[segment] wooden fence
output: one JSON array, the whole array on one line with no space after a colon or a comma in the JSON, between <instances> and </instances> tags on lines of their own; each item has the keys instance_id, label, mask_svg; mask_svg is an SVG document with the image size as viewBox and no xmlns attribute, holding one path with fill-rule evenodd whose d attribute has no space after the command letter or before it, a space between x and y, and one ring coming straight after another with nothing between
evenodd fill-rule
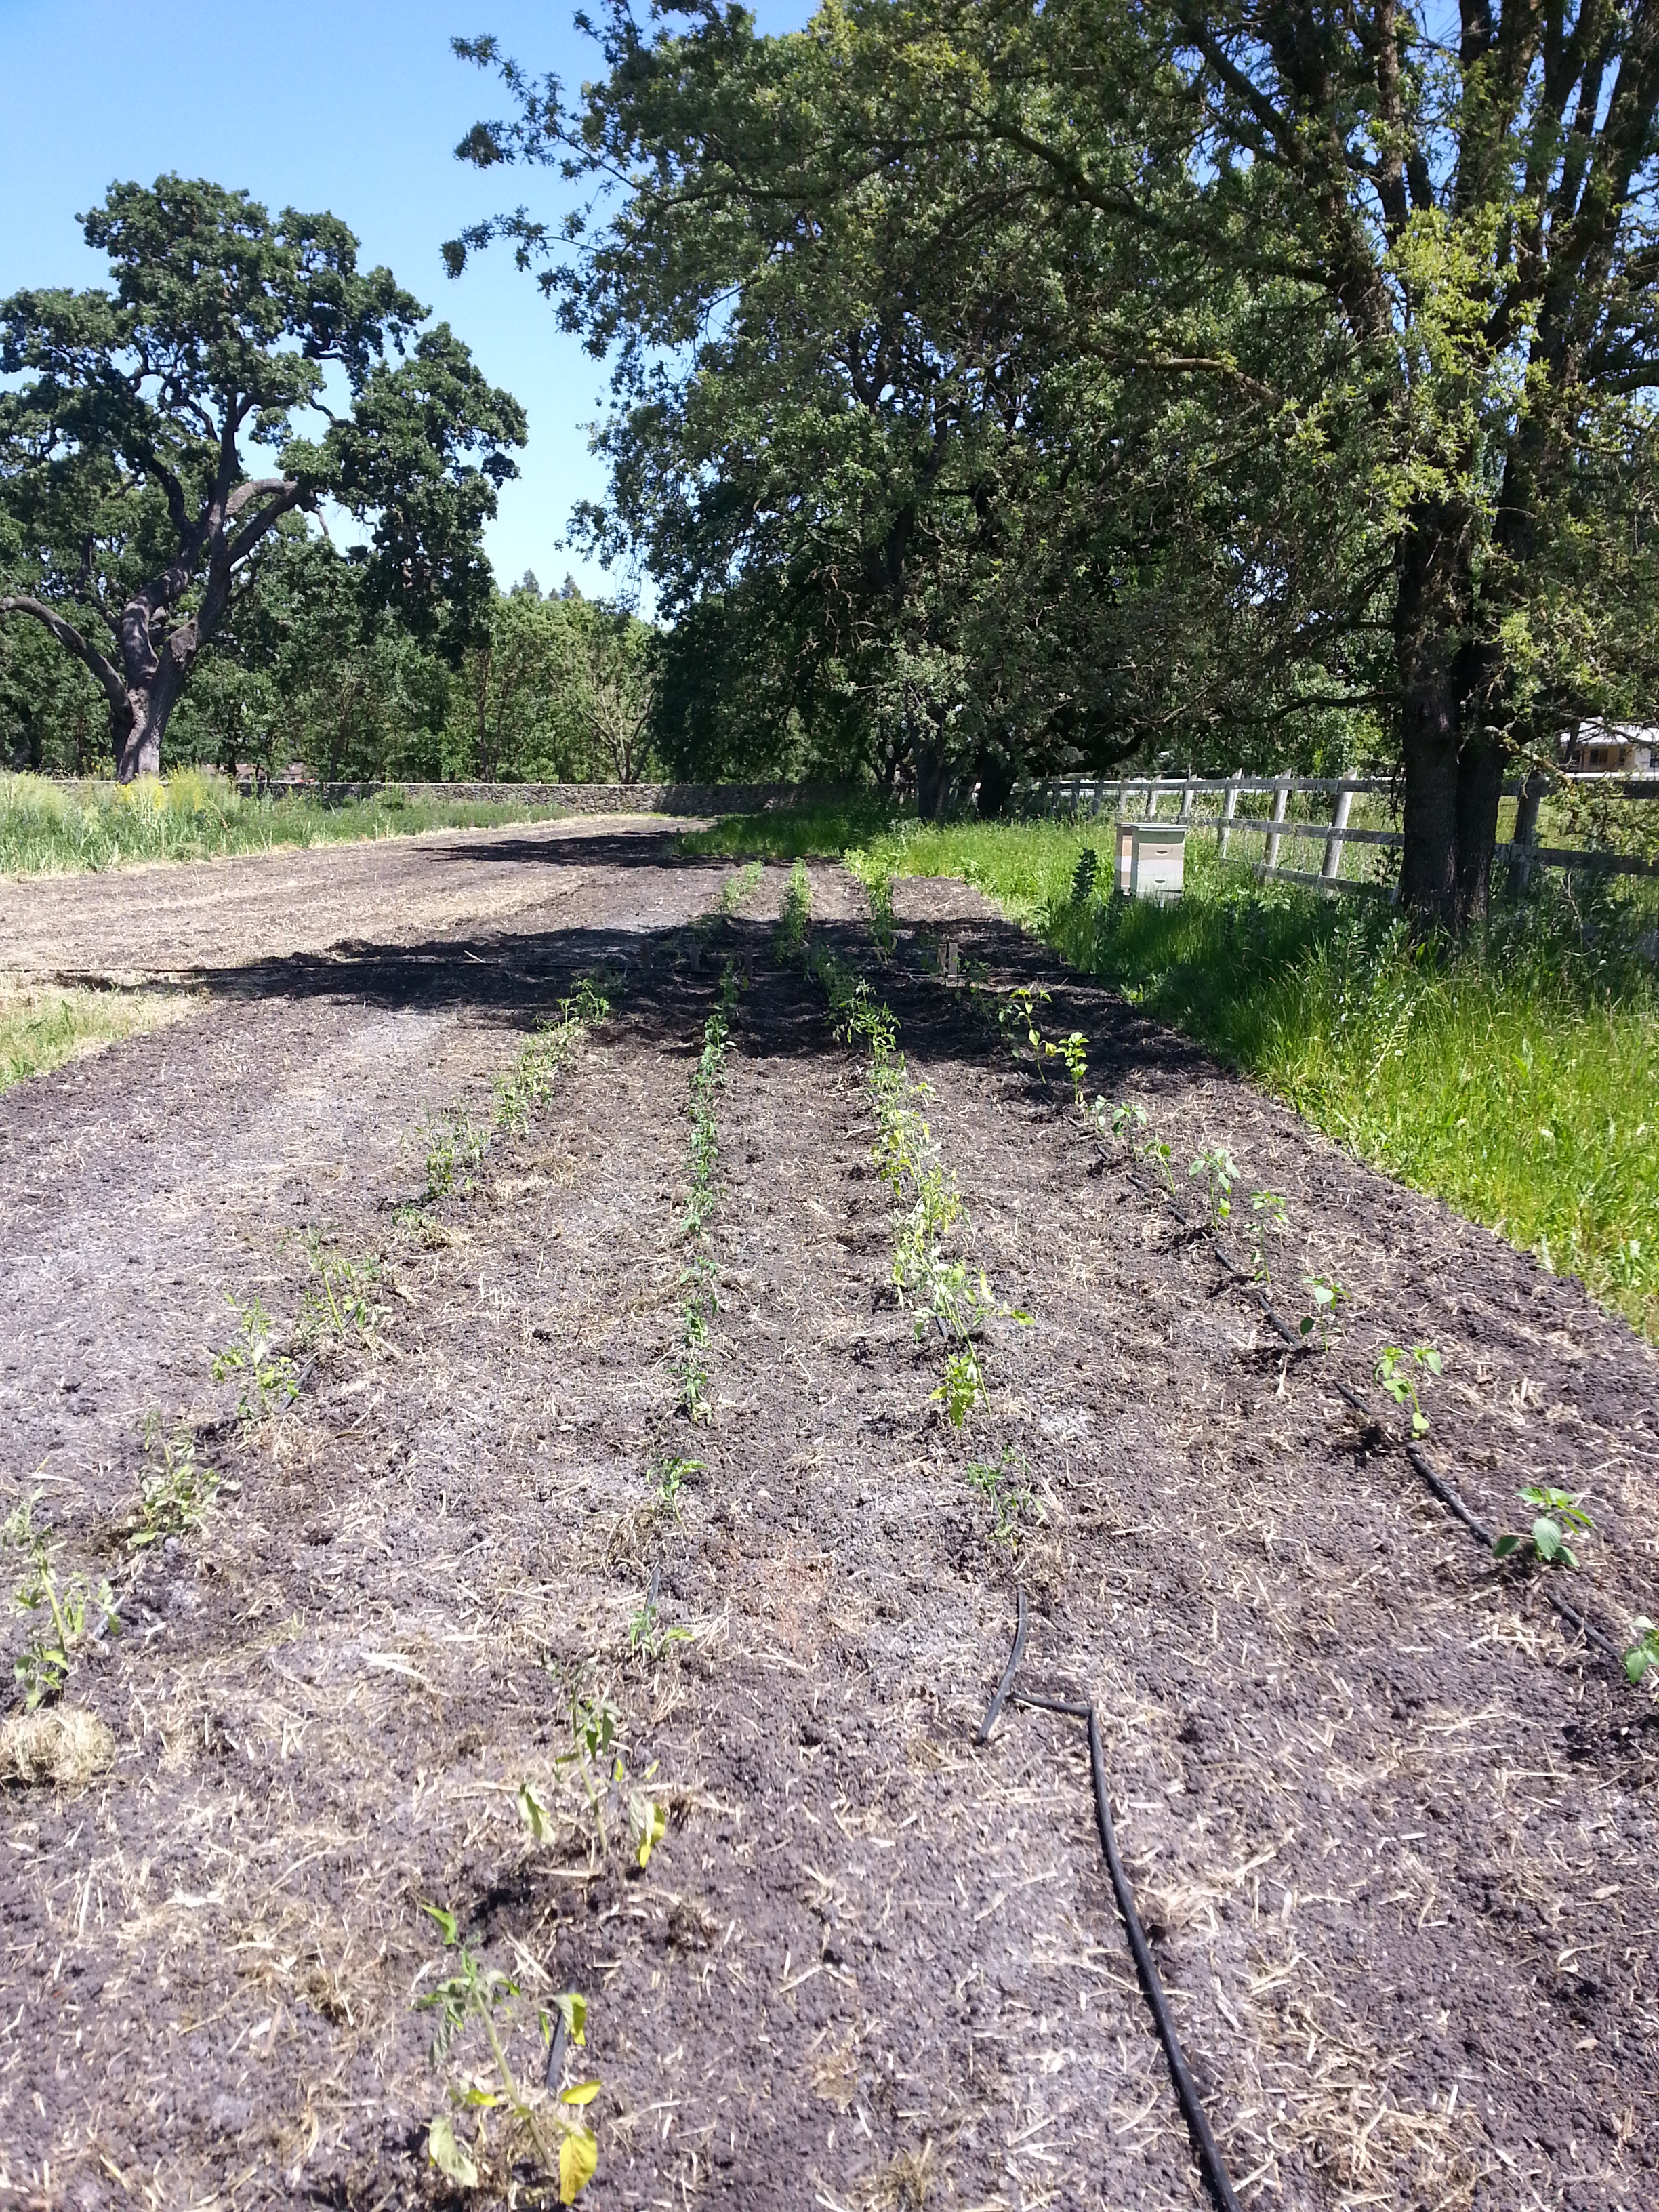
<instances>
[{"instance_id":1,"label":"wooden fence","mask_svg":"<svg viewBox=\"0 0 1659 2212\"><path fill-rule=\"evenodd\" d=\"M1404 835L1399 827L1379 829L1350 824L1353 799L1361 794L1382 799L1389 811L1397 811L1398 787L1387 778L1252 777L1240 774L1224 778L1054 779L1024 787L1019 795L1025 811L1056 816L1176 820L1216 834L1220 854L1228 855L1235 839L1264 841L1256 873L1261 879L1294 882L1335 891L1397 896L1395 881L1342 875L1343 853L1351 846L1398 851ZM1659 775L1635 777L1604 773L1568 773L1555 776L1535 775L1505 784L1503 795L1518 801L1514 836L1496 846L1495 864L1507 868L1513 886L1523 890L1534 867L1592 870L1639 877L1659 874L1659 861L1598 849L1571 849L1541 845L1537 836L1540 804L1551 791L1568 786L1592 786L1620 800L1659 802ZM1323 847L1317 870L1281 864L1281 850L1310 845ZM1326 819L1294 819L1290 801L1304 793L1323 801ZM1272 811L1266 815L1240 812L1240 800L1271 797Z\"/></svg>"}]
</instances>

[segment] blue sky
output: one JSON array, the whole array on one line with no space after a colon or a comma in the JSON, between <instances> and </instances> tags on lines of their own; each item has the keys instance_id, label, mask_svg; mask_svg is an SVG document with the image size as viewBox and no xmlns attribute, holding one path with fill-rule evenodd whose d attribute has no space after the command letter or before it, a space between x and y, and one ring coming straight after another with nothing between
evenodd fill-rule
<instances>
[{"instance_id":1,"label":"blue sky","mask_svg":"<svg viewBox=\"0 0 1659 2212\"><path fill-rule=\"evenodd\" d=\"M571 571L588 591L614 590L620 581L558 548L573 501L604 490L584 427L602 411L605 372L558 329L535 285L495 249L452 283L443 273L438 246L468 222L522 198L541 213L556 212L565 187L548 171L479 173L453 159L453 144L478 117L502 112L495 82L450 54L450 35L490 31L529 68L556 70L572 87L599 70L598 49L571 28L569 6L538 7L522 0L171 0L157 11L137 11L124 0L0 0L0 297L25 284L91 284L104 281L107 264L84 246L76 220L116 178L149 181L167 169L246 189L270 205L331 210L356 232L368 263L384 263L469 343L486 374L526 404L532 430L520 481L506 488L489 549L503 583L532 568L545 589ZM775 0L757 11L768 29L805 19L806 6Z\"/></svg>"}]
</instances>

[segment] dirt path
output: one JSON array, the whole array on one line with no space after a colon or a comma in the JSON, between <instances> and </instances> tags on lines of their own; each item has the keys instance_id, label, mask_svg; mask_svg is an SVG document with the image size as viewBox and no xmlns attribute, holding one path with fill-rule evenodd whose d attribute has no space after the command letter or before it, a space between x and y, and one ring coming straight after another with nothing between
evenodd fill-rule
<instances>
[{"instance_id":1,"label":"dirt path","mask_svg":"<svg viewBox=\"0 0 1659 2212\"><path fill-rule=\"evenodd\" d=\"M523 917L572 902L580 924L586 860L609 872L629 853L659 853L663 834L643 819L617 817L614 829L577 819L490 830L446 831L191 863L159 863L98 873L0 879L0 968L20 977L72 981L164 976L212 981L234 969L345 945L406 945L461 927L471 932L523 925Z\"/></svg>"},{"instance_id":2,"label":"dirt path","mask_svg":"<svg viewBox=\"0 0 1659 2212\"><path fill-rule=\"evenodd\" d=\"M1355 1295L1333 1364L1290 1364L1155 1189L1111 1165L927 969L940 929L1004 981L1038 974L1036 954L957 885L902 885L899 957L882 978L998 1296L1034 1318L994 1332L992 1416L963 1444L930 1402L939 1365L885 1291L890 1239L856 1060L830 1038L820 996L771 953L781 872L730 921L692 929L732 871L679 861L658 832L555 828L467 878L472 838L432 862L387 846L326 916L233 896L191 925L214 1003L191 1024L21 1087L0 1103L3 1498L35 1482L74 1561L119 1571L145 1408L193 1421L202 1457L240 1482L198 1535L149 1555L73 1688L116 1732L116 1765L88 1790L0 1792L0 2203L413 2203L442 2193L424 2146L444 2094L417 2002L447 1971L431 1902L525 1992L501 2012L515 2068L540 2075L535 2003L586 1991L603 2204L1192 2206L1202 2193L1098 1859L1080 1736L1048 1716L1011 1712L985 1752L972 1736L1008 1649L1015 1561L1034 1601L1027 1680L1098 1703L1126 1853L1193 2063L1247 2204L1644 2208L1659 2200L1659 1888L1652 1709L1586 1659L1356 1425L1329 1381L1365 1381L1376 1345L1431 1338L1447 1355L1431 1444L1479 1511L1509 1522L1523 1479L1589 1488L1598 1520L1582 1595L1612 1623L1652 1599L1659 1396L1651 1356L1567 1285L1372 1175L1099 994L1056 991L1052 1026L1086 1030L1100 1088L1141 1097L1178 1159L1220 1141L1290 1203L1280 1279L1331 1270ZM206 1368L232 1291L291 1321L309 1285L304 1229L390 1263L375 1346L335 1346L281 1418L245 1432ZM401 1216L422 1184L423 1116L488 1109L490 1082L577 975L608 968L622 988L526 1135L496 1141L474 1192ZM709 1425L676 1411L690 1074L725 958L746 970L723 1093ZM670 1819L643 1873L621 1842L605 1863L568 1755L572 1698L604 1696L630 1778ZM965 1468L1006 1449L1042 1509L1012 1558ZM868 963L854 887L817 871L817 925ZM447 2061L451 2081L488 2064L476 2026ZM82 945L124 922L118 900L78 917ZM548 1818L535 1838L516 1802L528 1783ZM696 1458L671 1510L662 1468Z\"/></svg>"}]
</instances>

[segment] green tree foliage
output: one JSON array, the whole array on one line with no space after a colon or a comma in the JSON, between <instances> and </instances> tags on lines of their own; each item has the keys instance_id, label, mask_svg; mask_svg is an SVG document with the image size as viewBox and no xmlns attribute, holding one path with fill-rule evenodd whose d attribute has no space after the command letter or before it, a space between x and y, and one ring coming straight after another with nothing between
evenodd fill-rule
<instances>
[{"instance_id":1,"label":"green tree foliage","mask_svg":"<svg viewBox=\"0 0 1659 2212\"><path fill-rule=\"evenodd\" d=\"M467 716L476 734L476 775L483 780L635 781L652 765L651 732L656 702L658 633L621 607L586 600L570 585L558 596L544 599L532 576L508 594L497 594L480 636L465 655L451 715L452 730Z\"/></svg>"},{"instance_id":2,"label":"green tree foliage","mask_svg":"<svg viewBox=\"0 0 1659 2212\"><path fill-rule=\"evenodd\" d=\"M239 617L286 519L333 501L368 530L358 596L396 614L407 636L457 654L489 594L479 536L524 437L524 414L509 395L489 386L447 325L421 330L426 311L382 269L359 270L356 238L336 217L286 211L276 219L246 195L168 175L152 189L118 184L82 223L88 242L110 256L113 290L20 292L0 306L0 368L18 381L0 396L0 501L9 524L1 614L33 620L85 670L104 696L119 776L156 770L168 719L204 647ZM251 472L252 449L264 449L268 474Z\"/></svg>"},{"instance_id":3,"label":"green tree foliage","mask_svg":"<svg viewBox=\"0 0 1659 2212\"><path fill-rule=\"evenodd\" d=\"M494 232L512 235L573 326L617 363L610 501L584 518L599 547L643 550L678 627L744 713L764 703L775 744L832 750L854 730L878 777L909 762L924 799L940 800L952 769L1103 761L1127 747L1291 758L1322 744L1386 741L1406 771L1405 896L1430 920L1466 922L1483 906L1504 765L1546 750L1573 714L1639 709L1656 676L1651 514L1659 30L1644 12L1602 4L1465 7L1449 46L1425 10L1048 0L1041 8L962 0L919 14L890 0L829 0L801 34L760 40L741 9L690 8L647 33L619 4L605 19L605 76L574 102L475 40L460 51L501 71L517 112L476 129L459 150L477 163L544 160L621 191L556 237L524 213L457 240L451 266ZM666 739L732 751L730 713L669 647Z\"/></svg>"}]
</instances>

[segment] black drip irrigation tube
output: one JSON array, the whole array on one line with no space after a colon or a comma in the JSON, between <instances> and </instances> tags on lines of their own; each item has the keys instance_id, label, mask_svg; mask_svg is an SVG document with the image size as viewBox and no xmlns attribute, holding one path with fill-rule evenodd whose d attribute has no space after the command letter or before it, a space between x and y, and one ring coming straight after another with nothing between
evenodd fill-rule
<instances>
[{"instance_id":1,"label":"black drip irrigation tube","mask_svg":"<svg viewBox=\"0 0 1659 2212\"><path fill-rule=\"evenodd\" d=\"M1496 1539L1492 1531L1471 1512L1455 1489L1439 1474L1417 1443L1389 1436L1364 1396L1334 1374L1328 1378L1334 1390L1361 1418L1372 1425L1384 1446L1400 1449L1425 1486L1490 1557ZM1236 1264L1212 1224L1207 1236L1218 1264L1236 1285L1249 1285L1268 1323L1297 1357L1319 1356L1324 1349L1291 1328L1276 1310L1265 1287ZM1543 1599L1559 1618L1613 1663L1621 1682L1628 1682L1622 1649L1547 1581L1540 1586ZM1128 1178L1145 1194L1163 1196L1184 1227L1194 1226L1170 1192L1151 1187L1130 1170Z\"/></svg>"},{"instance_id":2,"label":"black drip irrigation tube","mask_svg":"<svg viewBox=\"0 0 1659 2212\"><path fill-rule=\"evenodd\" d=\"M1011 1656L975 1738L980 1747L988 1744L995 1723L1007 1703L1083 1722L1087 1732L1097 1827L1104 1859L1139 1974L1205 2179L1220 2212L1240 2212L1238 2202L1183 2053L1169 2002L1138 1915L1133 1890L1118 1853L1097 1710L1092 1703L1063 1701L1016 1688L1027 1634L1028 1608L1024 1585L1017 1585L1017 1620Z\"/></svg>"}]
</instances>

